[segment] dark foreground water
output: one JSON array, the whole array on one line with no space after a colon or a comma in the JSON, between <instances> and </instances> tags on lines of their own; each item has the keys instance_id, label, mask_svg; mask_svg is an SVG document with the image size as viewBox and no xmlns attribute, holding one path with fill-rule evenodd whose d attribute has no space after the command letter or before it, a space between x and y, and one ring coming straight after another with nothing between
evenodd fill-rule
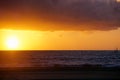
<instances>
[{"instance_id":1,"label":"dark foreground water","mask_svg":"<svg viewBox=\"0 0 120 80\"><path fill-rule=\"evenodd\" d=\"M80 66L85 64L96 65L101 65L105 67L114 67L119 66L120 68L120 51L116 52L117 51L0 51L0 67L49 67L49 66L51 67L55 65L78 65Z\"/></svg>"}]
</instances>

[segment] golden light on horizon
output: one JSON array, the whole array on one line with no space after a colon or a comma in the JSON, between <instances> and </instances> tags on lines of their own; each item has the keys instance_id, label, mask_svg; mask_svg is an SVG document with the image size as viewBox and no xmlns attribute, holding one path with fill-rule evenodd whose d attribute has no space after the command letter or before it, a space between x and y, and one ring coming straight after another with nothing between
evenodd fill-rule
<instances>
[{"instance_id":1,"label":"golden light on horizon","mask_svg":"<svg viewBox=\"0 0 120 80\"><path fill-rule=\"evenodd\" d=\"M120 2L120 0L117 0L117 2Z\"/></svg>"},{"instance_id":2,"label":"golden light on horizon","mask_svg":"<svg viewBox=\"0 0 120 80\"><path fill-rule=\"evenodd\" d=\"M9 50L17 50L19 46L19 42L20 43L18 38L15 36L9 36L6 38L5 45L6 43L6 48Z\"/></svg>"},{"instance_id":3,"label":"golden light on horizon","mask_svg":"<svg viewBox=\"0 0 120 80\"><path fill-rule=\"evenodd\" d=\"M120 34L120 29L111 31L97 31L91 32L73 31L41 31L23 30L7 30L3 29L5 30L0 30L0 45L0 50L13 50L11 51L18 50L112 50L118 48L120 49L120 39L118 34Z\"/></svg>"}]
</instances>

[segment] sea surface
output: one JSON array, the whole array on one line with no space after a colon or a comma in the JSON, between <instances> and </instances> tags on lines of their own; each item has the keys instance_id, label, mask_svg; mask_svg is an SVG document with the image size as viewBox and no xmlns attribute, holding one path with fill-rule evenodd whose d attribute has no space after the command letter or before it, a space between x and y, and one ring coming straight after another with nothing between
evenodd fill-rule
<instances>
[{"instance_id":1,"label":"sea surface","mask_svg":"<svg viewBox=\"0 0 120 80\"><path fill-rule=\"evenodd\" d=\"M68 65L66 66L76 65L80 66L85 64L96 65L101 65L107 67L116 67L116 66L120 67L120 51L91 51L0 51L0 67L49 67L49 66L51 67L55 65Z\"/></svg>"}]
</instances>

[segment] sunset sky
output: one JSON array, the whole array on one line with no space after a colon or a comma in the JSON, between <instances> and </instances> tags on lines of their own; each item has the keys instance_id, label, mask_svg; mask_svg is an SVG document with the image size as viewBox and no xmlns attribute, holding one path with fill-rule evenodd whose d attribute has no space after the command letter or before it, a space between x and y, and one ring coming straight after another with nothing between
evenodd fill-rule
<instances>
[{"instance_id":1,"label":"sunset sky","mask_svg":"<svg viewBox=\"0 0 120 80\"><path fill-rule=\"evenodd\" d=\"M118 48L120 49L120 0L0 0L0 50L110 50Z\"/></svg>"}]
</instances>

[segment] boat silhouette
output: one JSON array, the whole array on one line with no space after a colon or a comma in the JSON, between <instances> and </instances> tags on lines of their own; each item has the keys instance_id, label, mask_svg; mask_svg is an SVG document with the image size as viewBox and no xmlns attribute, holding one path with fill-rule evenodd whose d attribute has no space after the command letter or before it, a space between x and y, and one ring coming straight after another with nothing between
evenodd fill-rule
<instances>
[{"instance_id":1,"label":"boat silhouette","mask_svg":"<svg viewBox=\"0 0 120 80\"><path fill-rule=\"evenodd\" d=\"M119 49L117 47L115 51L114 49L114 53L118 53L119 51Z\"/></svg>"}]
</instances>

